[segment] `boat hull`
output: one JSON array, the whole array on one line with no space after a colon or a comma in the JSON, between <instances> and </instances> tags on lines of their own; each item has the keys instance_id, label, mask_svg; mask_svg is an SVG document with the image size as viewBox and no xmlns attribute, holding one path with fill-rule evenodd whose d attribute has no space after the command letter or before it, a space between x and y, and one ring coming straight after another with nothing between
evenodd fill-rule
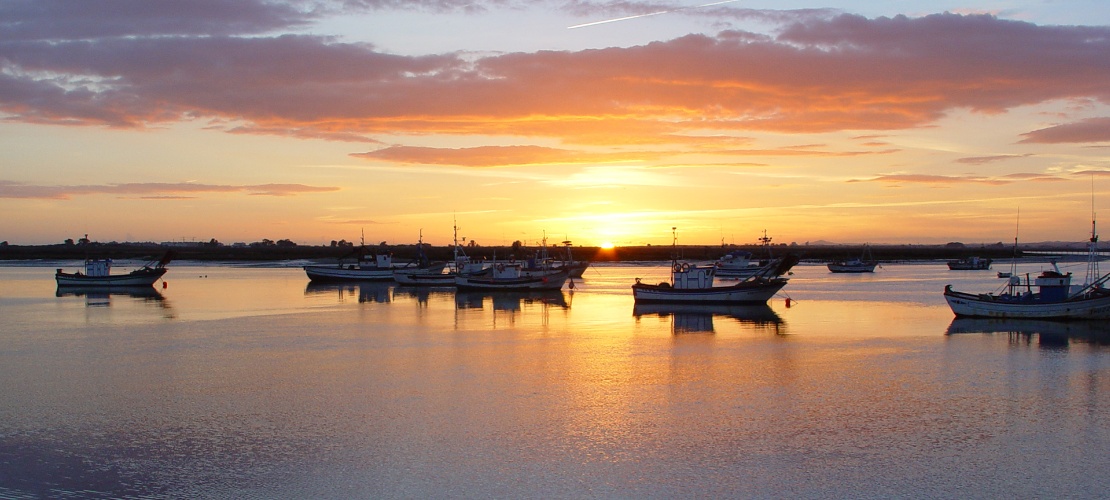
<instances>
[{"instance_id":1,"label":"boat hull","mask_svg":"<svg viewBox=\"0 0 1110 500\"><path fill-rule=\"evenodd\" d=\"M57 272L55 276L58 287L124 287L151 286L166 273L167 268L144 268L126 274L103 276L90 276L85 274Z\"/></svg>"},{"instance_id":2,"label":"boat hull","mask_svg":"<svg viewBox=\"0 0 1110 500\"><path fill-rule=\"evenodd\" d=\"M424 286L455 287L455 274L445 274L439 273L433 274L411 273L395 273L394 278L398 284L406 286Z\"/></svg>"},{"instance_id":3,"label":"boat hull","mask_svg":"<svg viewBox=\"0 0 1110 500\"><path fill-rule=\"evenodd\" d=\"M455 285L459 290L468 291L519 291L542 290L560 290L568 279L568 274L564 271L538 276L526 276L507 278L491 276L455 276Z\"/></svg>"},{"instance_id":4,"label":"boat hull","mask_svg":"<svg viewBox=\"0 0 1110 500\"><path fill-rule=\"evenodd\" d=\"M384 269L359 267L350 267L346 268L331 266L304 266L304 270L311 281L318 282L368 281L388 281L394 279L393 269L389 268Z\"/></svg>"},{"instance_id":5,"label":"boat hull","mask_svg":"<svg viewBox=\"0 0 1110 500\"><path fill-rule=\"evenodd\" d=\"M702 288L674 288L669 286L653 285L638 283L632 286L635 303L667 303L716 304L756 304L765 303L787 284L787 279L773 279L765 280L759 279L739 283L729 286Z\"/></svg>"},{"instance_id":6,"label":"boat hull","mask_svg":"<svg viewBox=\"0 0 1110 500\"><path fill-rule=\"evenodd\" d=\"M829 271L835 273L867 273L874 272L877 265L876 263L852 264L839 264L831 263L827 265Z\"/></svg>"},{"instance_id":7,"label":"boat hull","mask_svg":"<svg viewBox=\"0 0 1110 500\"><path fill-rule=\"evenodd\" d=\"M1013 319L1054 319L1058 320L1081 319L1110 319L1110 293L1096 293L1086 297L1069 299L1064 301L1044 302L1032 301L1028 302L999 300L988 294L978 295L946 290L944 296L953 313L958 317L1002 318Z\"/></svg>"}]
</instances>

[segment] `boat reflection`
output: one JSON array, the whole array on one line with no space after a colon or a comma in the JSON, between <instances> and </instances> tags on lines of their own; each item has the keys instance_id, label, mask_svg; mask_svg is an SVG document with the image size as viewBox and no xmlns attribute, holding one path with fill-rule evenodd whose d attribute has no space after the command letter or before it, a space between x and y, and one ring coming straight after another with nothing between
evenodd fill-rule
<instances>
[{"instance_id":1,"label":"boat reflection","mask_svg":"<svg viewBox=\"0 0 1110 500\"><path fill-rule=\"evenodd\" d=\"M1047 348L1065 348L1071 343L1081 343L1102 346L1110 346L1110 324L1103 320L1082 320L1062 321L1027 319L975 318L954 318L948 328L946 335L974 333L1004 333L1010 335L1011 343L1031 344L1035 339L1039 346Z\"/></svg>"},{"instance_id":2,"label":"boat reflection","mask_svg":"<svg viewBox=\"0 0 1110 500\"><path fill-rule=\"evenodd\" d=\"M339 302L344 303L356 296L358 303L388 303L392 302L391 290L394 284L388 282L358 281L359 282L325 283L310 282L305 286L305 296L316 295L322 296L335 293Z\"/></svg>"},{"instance_id":3,"label":"boat reflection","mask_svg":"<svg viewBox=\"0 0 1110 500\"><path fill-rule=\"evenodd\" d=\"M394 298L401 297L414 298L418 304L425 306L429 303L429 299L433 297L446 298L455 294L455 287L409 286L397 286L393 292Z\"/></svg>"},{"instance_id":4,"label":"boat reflection","mask_svg":"<svg viewBox=\"0 0 1110 500\"><path fill-rule=\"evenodd\" d=\"M56 289L56 297L84 297L86 308L106 308L112 306L112 296L124 297L165 310L166 317L173 317L172 308L160 291L151 286L61 286Z\"/></svg>"},{"instance_id":5,"label":"boat reflection","mask_svg":"<svg viewBox=\"0 0 1110 500\"><path fill-rule=\"evenodd\" d=\"M564 309L569 309L569 305L564 294L561 290L550 290L546 291L526 291L520 292L502 291L490 292L486 291L456 292L456 309L483 309L487 297L491 299L492 306L495 311L519 311L523 305L538 304L545 306L552 306Z\"/></svg>"},{"instance_id":6,"label":"boat reflection","mask_svg":"<svg viewBox=\"0 0 1110 500\"><path fill-rule=\"evenodd\" d=\"M767 304L749 305L712 305L690 304L638 303L633 307L633 314L637 320L641 317L654 315L662 317L672 317L672 333L715 333L714 317L725 318L755 330L769 330L777 334L784 333L785 325L782 319Z\"/></svg>"},{"instance_id":7,"label":"boat reflection","mask_svg":"<svg viewBox=\"0 0 1110 500\"><path fill-rule=\"evenodd\" d=\"M65 297L70 296L86 298L87 303L96 302L104 302L103 306L108 304L112 295L144 299L154 302L160 302L165 300L164 296L152 286L63 286L56 289L56 297Z\"/></svg>"}]
</instances>

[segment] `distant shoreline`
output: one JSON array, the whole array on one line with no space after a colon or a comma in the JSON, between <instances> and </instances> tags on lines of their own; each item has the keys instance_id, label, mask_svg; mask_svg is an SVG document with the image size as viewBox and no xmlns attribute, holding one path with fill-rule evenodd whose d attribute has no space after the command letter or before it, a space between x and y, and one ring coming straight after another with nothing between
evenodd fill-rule
<instances>
[{"instance_id":1,"label":"distant shoreline","mask_svg":"<svg viewBox=\"0 0 1110 500\"><path fill-rule=\"evenodd\" d=\"M314 246L220 246L198 245L170 247L156 244L109 243L92 243L81 245L0 245L0 260L66 260L92 258L135 259L154 259L171 250L176 260L225 261L335 260L351 256L352 247ZM881 262L943 260L975 256L1010 260L1015 254L1013 246L997 245L950 245L870 245L868 251L873 259ZM672 258L674 249L668 246L629 246L604 249L597 247L572 247L573 259L603 262L638 261L666 261ZM864 245L777 245L770 248L772 255L794 254L807 261L830 261L861 257ZM757 245L681 245L676 247L681 259L703 261L717 259L730 252L743 251L751 252L757 258L766 255L766 249ZM472 259L524 259L535 254L538 249L534 247L513 248L505 246L477 246L464 249ZM1040 255L1055 253L1073 254L1087 251L1084 243L1020 245L1016 256L1021 257L1030 252ZM392 253L397 261L413 259L417 256L416 244L366 247L366 253ZM425 245L424 252L432 260L452 260L454 247ZM566 255L565 247L548 248L548 254L558 260Z\"/></svg>"}]
</instances>

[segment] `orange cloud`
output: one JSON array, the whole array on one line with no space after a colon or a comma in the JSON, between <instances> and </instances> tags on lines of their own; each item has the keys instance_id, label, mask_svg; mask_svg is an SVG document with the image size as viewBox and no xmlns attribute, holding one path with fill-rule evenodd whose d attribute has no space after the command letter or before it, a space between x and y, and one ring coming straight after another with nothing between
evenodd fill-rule
<instances>
[{"instance_id":1,"label":"orange cloud","mask_svg":"<svg viewBox=\"0 0 1110 500\"><path fill-rule=\"evenodd\" d=\"M607 153L603 154L579 152L536 146L488 146L468 148L442 148L399 146L394 146L375 151L350 155L356 157L405 163L479 167L561 163L591 164L624 161L657 159L660 155L657 153Z\"/></svg>"},{"instance_id":2,"label":"orange cloud","mask_svg":"<svg viewBox=\"0 0 1110 500\"><path fill-rule=\"evenodd\" d=\"M854 179L847 182L878 182L894 184L931 184L935 185L958 184L975 184L1002 185L1022 181L1047 182L1063 181L1064 179L1051 175L1031 173L1018 173L995 177L971 175L956 176L917 174L895 174L881 175L868 179Z\"/></svg>"},{"instance_id":3,"label":"orange cloud","mask_svg":"<svg viewBox=\"0 0 1110 500\"><path fill-rule=\"evenodd\" d=\"M178 193L243 193L260 196L291 196L299 194L338 191L339 187L320 187L297 184L229 185L216 185L189 183L139 183L96 185L56 186L40 186L0 180L0 198L45 199L69 199L75 196L104 194L124 196L135 196L145 199L159 199L168 200L194 198L175 194Z\"/></svg>"}]
</instances>

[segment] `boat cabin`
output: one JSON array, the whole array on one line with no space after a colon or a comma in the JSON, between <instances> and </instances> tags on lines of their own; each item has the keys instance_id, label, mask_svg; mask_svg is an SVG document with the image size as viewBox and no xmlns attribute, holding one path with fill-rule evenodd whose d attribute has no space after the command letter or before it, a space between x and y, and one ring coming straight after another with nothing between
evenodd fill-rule
<instances>
[{"instance_id":1,"label":"boat cabin","mask_svg":"<svg viewBox=\"0 0 1110 500\"><path fill-rule=\"evenodd\" d=\"M85 261L85 275L92 277L105 277L110 275L111 259L89 259Z\"/></svg>"},{"instance_id":2,"label":"boat cabin","mask_svg":"<svg viewBox=\"0 0 1110 500\"><path fill-rule=\"evenodd\" d=\"M704 267L692 266L688 264L676 264L672 268L672 287L678 289L704 289L712 287L715 270L713 267Z\"/></svg>"},{"instance_id":3,"label":"boat cabin","mask_svg":"<svg viewBox=\"0 0 1110 500\"><path fill-rule=\"evenodd\" d=\"M1045 271L1035 279L1035 284L1039 289L1041 300L1052 302L1065 300L1070 295L1070 289L1071 273L1064 274L1052 271Z\"/></svg>"}]
</instances>

